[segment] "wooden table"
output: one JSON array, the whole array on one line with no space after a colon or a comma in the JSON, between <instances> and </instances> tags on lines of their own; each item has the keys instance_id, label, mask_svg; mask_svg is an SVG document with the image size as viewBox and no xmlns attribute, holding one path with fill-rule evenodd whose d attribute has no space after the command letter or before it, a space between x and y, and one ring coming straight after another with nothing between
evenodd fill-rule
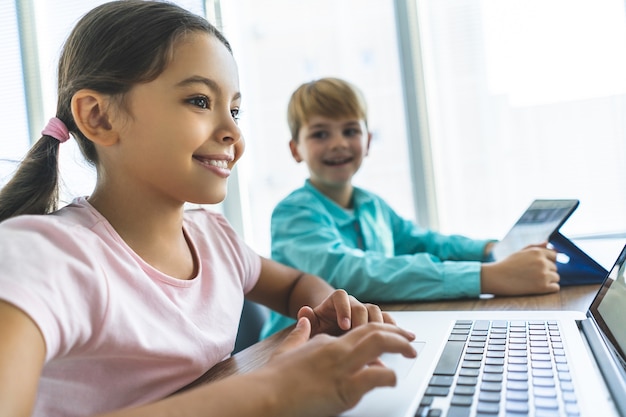
<instances>
[{"instance_id":1,"label":"wooden table","mask_svg":"<svg viewBox=\"0 0 626 417\"><path fill-rule=\"evenodd\" d=\"M407 310L437 311L448 310L572 310L585 312L589 306L599 287L599 283L591 285L563 287L559 292L545 295L509 297L495 297L484 295L477 299L467 299L444 301L387 304L380 305L382 309L390 311ZM267 362L275 348L288 332L288 328L242 351L230 358L218 364L193 383L182 389L185 390L197 385L221 379L227 376L247 372L259 368Z\"/></svg>"},{"instance_id":2,"label":"wooden table","mask_svg":"<svg viewBox=\"0 0 626 417\"><path fill-rule=\"evenodd\" d=\"M407 310L434 311L457 310L465 311L470 310L572 310L585 312L591 303L599 287L599 284L564 287L558 292L544 295L505 297L495 297L488 295L483 295L477 299L467 299L408 303L386 304L380 305L383 310Z\"/></svg>"}]
</instances>

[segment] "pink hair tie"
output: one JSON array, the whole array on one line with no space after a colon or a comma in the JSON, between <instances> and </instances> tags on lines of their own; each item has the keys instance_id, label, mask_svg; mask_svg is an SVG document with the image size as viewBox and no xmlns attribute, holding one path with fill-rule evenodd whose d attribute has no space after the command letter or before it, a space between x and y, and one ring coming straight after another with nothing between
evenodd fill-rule
<instances>
[{"instance_id":1,"label":"pink hair tie","mask_svg":"<svg viewBox=\"0 0 626 417\"><path fill-rule=\"evenodd\" d=\"M49 120L49 122L42 131L42 135L50 136L56 139L61 143L66 142L70 137L69 132L66 126L60 119L54 117Z\"/></svg>"}]
</instances>

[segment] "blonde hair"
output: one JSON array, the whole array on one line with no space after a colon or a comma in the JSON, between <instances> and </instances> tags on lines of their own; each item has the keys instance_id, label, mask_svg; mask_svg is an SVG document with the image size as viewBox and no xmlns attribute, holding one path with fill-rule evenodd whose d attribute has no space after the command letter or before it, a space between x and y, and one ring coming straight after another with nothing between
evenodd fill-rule
<instances>
[{"instance_id":1,"label":"blonde hair","mask_svg":"<svg viewBox=\"0 0 626 417\"><path fill-rule=\"evenodd\" d=\"M315 115L337 119L338 118L355 117L364 121L367 127L367 104L361 91L354 85L347 81L337 78L327 77L302 84L292 94L288 104L287 117L292 139L296 141L301 127L308 122L311 117Z\"/></svg>"}]
</instances>

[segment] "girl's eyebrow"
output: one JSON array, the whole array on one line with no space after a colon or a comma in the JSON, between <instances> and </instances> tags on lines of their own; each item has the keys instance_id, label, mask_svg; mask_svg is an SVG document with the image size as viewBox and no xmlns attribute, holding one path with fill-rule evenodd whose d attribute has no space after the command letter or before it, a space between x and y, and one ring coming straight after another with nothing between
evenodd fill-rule
<instances>
[{"instance_id":1,"label":"girl's eyebrow","mask_svg":"<svg viewBox=\"0 0 626 417\"><path fill-rule=\"evenodd\" d=\"M177 87L184 87L195 84L202 84L211 90L215 91L216 93L221 94L222 90L218 83L211 79L199 75L195 75L185 79L181 81L176 84ZM233 97L233 101L241 98L241 92L236 92Z\"/></svg>"}]
</instances>

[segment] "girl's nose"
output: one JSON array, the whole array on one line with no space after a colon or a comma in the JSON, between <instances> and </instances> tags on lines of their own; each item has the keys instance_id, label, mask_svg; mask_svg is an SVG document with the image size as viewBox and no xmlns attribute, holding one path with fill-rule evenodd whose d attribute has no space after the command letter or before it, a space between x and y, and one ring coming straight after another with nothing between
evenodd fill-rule
<instances>
[{"instance_id":1,"label":"girl's nose","mask_svg":"<svg viewBox=\"0 0 626 417\"><path fill-rule=\"evenodd\" d=\"M242 135L241 130L238 125L236 121L230 113L230 110L225 118L222 119L221 128L218 134L221 141L226 142L236 143L242 139Z\"/></svg>"}]
</instances>

